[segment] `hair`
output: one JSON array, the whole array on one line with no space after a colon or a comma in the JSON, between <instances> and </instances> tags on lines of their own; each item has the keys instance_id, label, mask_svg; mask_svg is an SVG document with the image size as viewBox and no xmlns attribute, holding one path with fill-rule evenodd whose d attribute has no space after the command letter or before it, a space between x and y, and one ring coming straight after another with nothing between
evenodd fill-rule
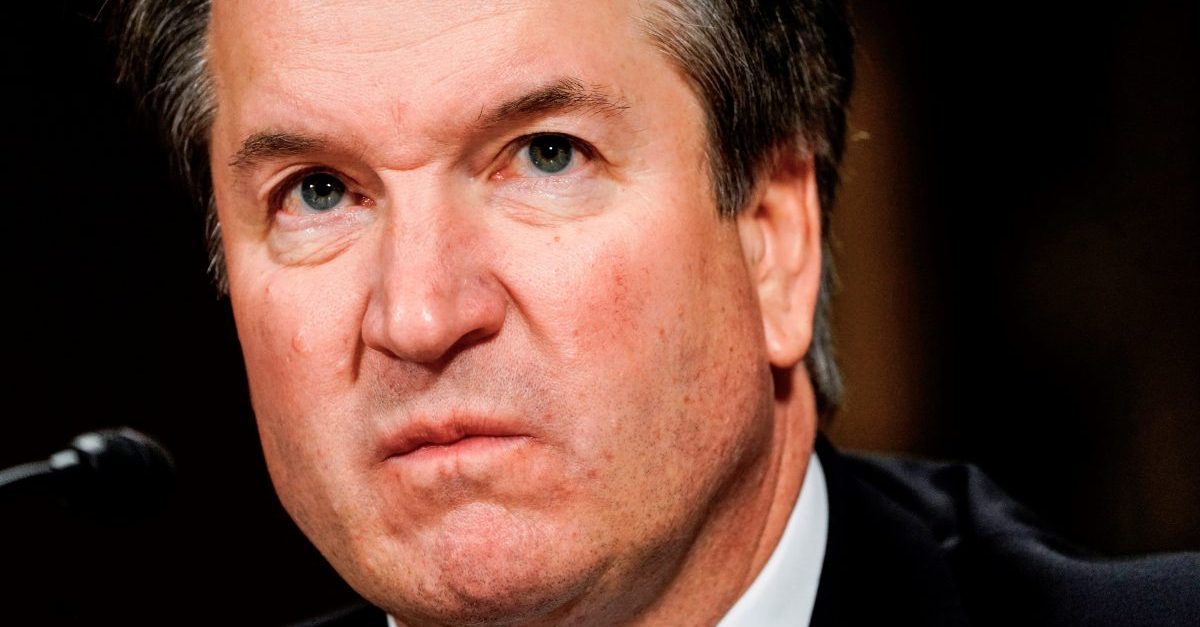
<instances>
[{"instance_id":1,"label":"hair","mask_svg":"<svg viewBox=\"0 0 1200 627\"><path fill-rule=\"evenodd\" d=\"M737 216L750 202L758 181L783 153L813 159L821 208L822 272L811 343L804 362L814 387L818 412L824 421L832 417L841 401L843 385L835 359L830 321L831 298L835 285L829 226L845 139L846 110L853 82L853 37L843 0L652 0L642 24L651 41L675 63L694 88L705 111L712 190L718 211L725 217ZM228 286L213 198L208 149L214 109L212 82L207 70L206 36L211 10L211 0L126 0L116 12L118 79L143 96L142 105L160 122L176 170L206 212L211 272L218 289L226 293Z\"/></svg>"}]
</instances>

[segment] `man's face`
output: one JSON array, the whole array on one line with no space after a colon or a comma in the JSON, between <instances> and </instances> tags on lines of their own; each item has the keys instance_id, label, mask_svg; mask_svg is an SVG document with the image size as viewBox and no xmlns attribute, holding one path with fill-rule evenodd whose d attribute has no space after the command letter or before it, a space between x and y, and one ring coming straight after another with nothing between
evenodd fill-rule
<instances>
[{"instance_id":1,"label":"man's face","mask_svg":"<svg viewBox=\"0 0 1200 627\"><path fill-rule=\"evenodd\" d=\"M375 603L409 618L564 615L577 605L621 598L631 607L652 597L668 581L712 510L750 474L770 439L771 390L760 317L736 222L717 218L708 182L703 111L691 87L645 36L637 2L381 2L216 2L209 54L218 99L211 154L234 308L265 454L282 502L306 534L350 583Z\"/></svg>"}]
</instances>

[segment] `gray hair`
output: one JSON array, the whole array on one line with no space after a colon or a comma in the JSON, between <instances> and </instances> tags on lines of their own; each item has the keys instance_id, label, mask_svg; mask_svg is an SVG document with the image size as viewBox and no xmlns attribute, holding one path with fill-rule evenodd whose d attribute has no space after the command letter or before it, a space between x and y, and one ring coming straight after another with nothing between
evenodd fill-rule
<instances>
[{"instance_id":1,"label":"gray hair","mask_svg":"<svg viewBox=\"0 0 1200 627\"><path fill-rule=\"evenodd\" d=\"M845 113L853 81L853 39L843 0L659 0L649 3L643 26L653 42L675 63L692 84L704 107L709 137L708 159L716 205L722 216L734 217L748 205L759 177L784 150L813 159L821 207L822 235L822 276L811 345L805 359L822 419L828 420L839 406L844 388L834 355L830 317L831 298L835 281L828 231L845 137ZM144 97L143 105L159 120L177 170L208 214L210 268L219 290L228 291L219 228L215 217L208 149L214 107L212 85L207 69L206 36L211 10L210 0L127 0L117 12L118 78Z\"/></svg>"},{"instance_id":2,"label":"gray hair","mask_svg":"<svg viewBox=\"0 0 1200 627\"><path fill-rule=\"evenodd\" d=\"M117 42L117 81L127 85L142 98L140 105L153 117L170 149L169 156L176 172L193 195L193 200L206 211L206 227L210 273L218 290L223 294L228 292L228 284L212 186L208 148L215 107L212 82L208 70L206 39L211 10L211 0L127 0L114 9L113 21Z\"/></svg>"}]
</instances>

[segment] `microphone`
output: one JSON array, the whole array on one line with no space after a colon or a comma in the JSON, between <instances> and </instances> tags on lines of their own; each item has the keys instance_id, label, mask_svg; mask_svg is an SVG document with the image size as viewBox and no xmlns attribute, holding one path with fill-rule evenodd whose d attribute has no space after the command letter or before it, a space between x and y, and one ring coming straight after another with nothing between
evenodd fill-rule
<instances>
[{"instance_id":1,"label":"microphone","mask_svg":"<svg viewBox=\"0 0 1200 627\"><path fill-rule=\"evenodd\" d=\"M74 438L69 447L52 455L48 459L19 465L0 471L0 497L16 494L57 496L71 509L87 516L110 522L129 522L160 507L171 493L174 483L174 463L169 453L151 438L135 430L125 427L84 433Z\"/></svg>"}]
</instances>

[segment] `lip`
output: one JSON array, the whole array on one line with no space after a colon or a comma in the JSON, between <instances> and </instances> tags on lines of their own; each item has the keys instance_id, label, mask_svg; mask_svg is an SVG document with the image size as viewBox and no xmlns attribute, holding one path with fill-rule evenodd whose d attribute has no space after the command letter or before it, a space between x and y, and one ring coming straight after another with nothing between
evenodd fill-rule
<instances>
[{"instance_id":1,"label":"lip","mask_svg":"<svg viewBox=\"0 0 1200 627\"><path fill-rule=\"evenodd\" d=\"M404 426L384 439L381 453L384 460L429 458L452 454L482 452L519 445L531 439L530 434L522 431L515 421L492 416L466 415L457 414L443 418L422 418L408 421Z\"/></svg>"}]
</instances>

